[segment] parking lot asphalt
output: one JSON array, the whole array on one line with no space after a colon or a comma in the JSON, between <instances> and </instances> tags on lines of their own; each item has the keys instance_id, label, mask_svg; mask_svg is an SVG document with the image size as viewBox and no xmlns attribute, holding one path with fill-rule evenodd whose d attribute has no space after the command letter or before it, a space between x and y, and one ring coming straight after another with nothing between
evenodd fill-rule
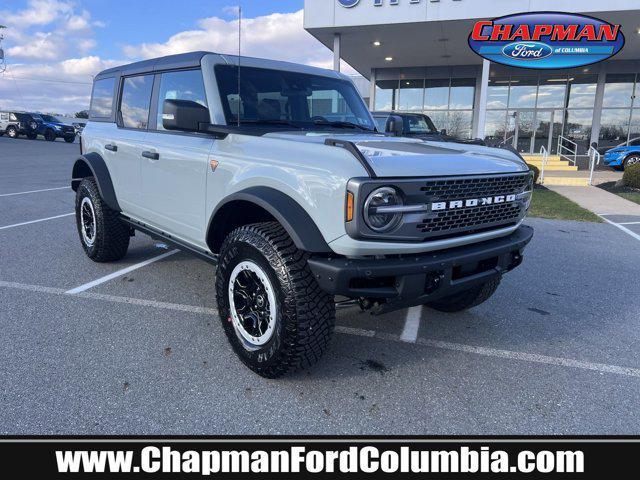
<instances>
[{"instance_id":1,"label":"parking lot asphalt","mask_svg":"<svg viewBox=\"0 0 640 480\"><path fill-rule=\"evenodd\" d=\"M331 347L317 366L279 380L264 380L246 369L231 351L216 315L214 293L215 267L185 253L167 254L173 251L142 234L133 237L128 256L114 264L95 264L84 256L75 228L72 191L67 189L72 163L78 153L78 145L0 138L0 328L3 340L0 352L0 434L209 434L419 434L640 434L640 299L635 290L640 269L639 240L613 225L528 219L537 232L521 267L505 277L497 294L485 304L463 314L443 314L421 307L373 318L356 307L339 308L336 332ZM100 283L95 281L161 255L166 257ZM82 285L81 293L65 293Z\"/></svg>"}]
</instances>

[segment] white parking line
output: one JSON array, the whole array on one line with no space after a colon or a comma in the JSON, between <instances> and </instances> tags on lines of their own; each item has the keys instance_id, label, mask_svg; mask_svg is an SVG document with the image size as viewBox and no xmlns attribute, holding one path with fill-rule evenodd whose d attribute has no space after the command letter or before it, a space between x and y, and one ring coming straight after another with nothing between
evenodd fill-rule
<instances>
[{"instance_id":1,"label":"white parking line","mask_svg":"<svg viewBox=\"0 0 640 480\"><path fill-rule=\"evenodd\" d=\"M180 250L176 249L144 261L114 272L110 274L67 291L65 293L69 295L74 295L85 291L116 278L163 259L175 254Z\"/></svg>"},{"instance_id":2,"label":"white parking line","mask_svg":"<svg viewBox=\"0 0 640 480\"><path fill-rule=\"evenodd\" d=\"M417 339L420 323L422 317L423 307L421 306L417 306L408 309L407 311L405 323L403 331L400 337L400 341L411 343L415 343Z\"/></svg>"},{"instance_id":3,"label":"white parking line","mask_svg":"<svg viewBox=\"0 0 640 480\"><path fill-rule=\"evenodd\" d=\"M416 341L417 345L490 357L509 359L533 363L544 364L594 371L640 378L640 369L614 365L580 361L574 359L498 349L421 338ZM72 298L82 298L151 307L161 309L181 311L190 313L217 314L216 308L210 308L133 298L129 297L88 293L78 293ZM399 336L370 330L338 326L334 328L336 333L396 342L404 342ZM0 288L7 288L68 297L67 293L64 289L42 286L23 284L14 282L0 281Z\"/></svg>"},{"instance_id":4,"label":"white parking line","mask_svg":"<svg viewBox=\"0 0 640 480\"><path fill-rule=\"evenodd\" d=\"M88 292L85 292L74 295L74 298L83 298L97 300L155 308L193 313L198 313L210 315L217 314L217 309L213 308L202 307L150 300L122 296L108 295ZM63 296L69 296L64 289L35 285L31 285L12 282L0 281L0 287L40 293L44 293Z\"/></svg>"},{"instance_id":5,"label":"white parking line","mask_svg":"<svg viewBox=\"0 0 640 480\"><path fill-rule=\"evenodd\" d=\"M619 223L619 225L633 225L640 224L640 222L621 222L623 223Z\"/></svg>"},{"instance_id":6,"label":"white parking line","mask_svg":"<svg viewBox=\"0 0 640 480\"><path fill-rule=\"evenodd\" d=\"M638 234L623 226L623 224L619 224L607 219L604 215L598 215L606 222L618 228L629 235L636 239L640 241L640 234Z\"/></svg>"},{"instance_id":7,"label":"white parking line","mask_svg":"<svg viewBox=\"0 0 640 480\"><path fill-rule=\"evenodd\" d=\"M21 195L36 193L52 191L69 189L71 188L67 186L65 187L61 187L46 189L27 191L12 193L4 194L0 194L0 197L5 197Z\"/></svg>"},{"instance_id":8,"label":"white parking line","mask_svg":"<svg viewBox=\"0 0 640 480\"><path fill-rule=\"evenodd\" d=\"M69 214L65 214L46 218L30 221L20 223L11 225L4 226L0 227L0 230L2 230L16 227L26 225L42 222L51 220L70 216L75 215L75 213L67 213Z\"/></svg>"},{"instance_id":9,"label":"white parking line","mask_svg":"<svg viewBox=\"0 0 640 480\"><path fill-rule=\"evenodd\" d=\"M599 363L586 362L568 358L557 357L484 347L420 338L415 342L419 345L445 350L456 351L491 357L503 358L541 364L546 364L621 375L636 377L640 378L640 369ZM397 342L403 341L398 336L369 330L363 330L351 328L343 330L339 325L334 331L340 333Z\"/></svg>"}]
</instances>

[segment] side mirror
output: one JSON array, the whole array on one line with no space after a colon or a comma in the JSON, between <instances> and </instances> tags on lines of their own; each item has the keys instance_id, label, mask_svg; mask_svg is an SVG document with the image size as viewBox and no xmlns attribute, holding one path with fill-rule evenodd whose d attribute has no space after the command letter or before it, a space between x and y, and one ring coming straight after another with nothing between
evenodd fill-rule
<instances>
[{"instance_id":1,"label":"side mirror","mask_svg":"<svg viewBox=\"0 0 640 480\"><path fill-rule=\"evenodd\" d=\"M395 115L390 115L387 121L386 128L386 132L394 136L403 136L404 130L404 123L402 117Z\"/></svg>"},{"instance_id":2,"label":"side mirror","mask_svg":"<svg viewBox=\"0 0 640 480\"><path fill-rule=\"evenodd\" d=\"M163 112L162 116L163 122L163 127L167 130L174 130L192 132L196 132L200 130L200 123L210 123L210 116L208 108L196 102L188 100L179 100L169 99L163 101Z\"/></svg>"},{"instance_id":3,"label":"side mirror","mask_svg":"<svg viewBox=\"0 0 640 480\"><path fill-rule=\"evenodd\" d=\"M446 136L447 134L447 130L445 129L443 129L440 131L441 135Z\"/></svg>"}]
</instances>

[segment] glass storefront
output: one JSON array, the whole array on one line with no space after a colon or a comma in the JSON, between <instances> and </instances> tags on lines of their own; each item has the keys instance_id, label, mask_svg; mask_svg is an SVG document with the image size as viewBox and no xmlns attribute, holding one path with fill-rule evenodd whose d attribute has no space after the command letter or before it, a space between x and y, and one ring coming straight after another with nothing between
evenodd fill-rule
<instances>
[{"instance_id":1,"label":"glass storefront","mask_svg":"<svg viewBox=\"0 0 640 480\"><path fill-rule=\"evenodd\" d=\"M383 111L422 112L430 116L437 128L441 130L446 130L448 134L460 138L470 138L472 131L473 108L474 104L476 79L471 78L449 78L445 79L417 79L383 80L376 82L376 89L375 110Z\"/></svg>"},{"instance_id":2,"label":"glass storefront","mask_svg":"<svg viewBox=\"0 0 640 480\"><path fill-rule=\"evenodd\" d=\"M640 102L635 98L640 92L640 75L630 74L608 74L606 77L604 93L601 126L598 142L599 146L606 147L614 147L637 139L640 135L640 108Z\"/></svg>"},{"instance_id":3,"label":"glass storefront","mask_svg":"<svg viewBox=\"0 0 640 480\"><path fill-rule=\"evenodd\" d=\"M597 75L576 75L541 74L537 75L516 75L490 78L488 93L486 132L485 140L491 145L506 141L515 145L521 153L538 153L543 146L556 154L558 137L562 135L579 144L579 153L585 153L589 146L597 80Z\"/></svg>"},{"instance_id":4,"label":"glass storefront","mask_svg":"<svg viewBox=\"0 0 640 480\"><path fill-rule=\"evenodd\" d=\"M556 154L560 135L578 144L578 154L586 154L591 140L598 79L597 74L563 74L518 72L518 75L491 76L487 93L487 110L485 140L491 145L506 141L511 142L523 153L538 153L543 146ZM398 80L383 80L376 82L376 110L394 110L410 112L423 112L429 115L438 129L446 129L449 134L463 138L471 137L476 78L464 78L432 79L410 78ZM614 74L606 74L598 142L603 147L619 145L640 138L640 100L635 99L640 93L640 74Z\"/></svg>"}]
</instances>

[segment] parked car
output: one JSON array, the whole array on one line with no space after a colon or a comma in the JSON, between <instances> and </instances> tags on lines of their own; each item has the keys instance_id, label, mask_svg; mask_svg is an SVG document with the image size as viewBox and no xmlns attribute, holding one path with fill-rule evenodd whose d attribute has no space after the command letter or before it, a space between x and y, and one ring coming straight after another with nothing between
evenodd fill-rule
<instances>
[{"instance_id":1,"label":"parked car","mask_svg":"<svg viewBox=\"0 0 640 480\"><path fill-rule=\"evenodd\" d=\"M37 121L30 114L25 112L5 111L0 112L0 135L6 135L11 138L18 138L21 134L31 139L35 139L37 136Z\"/></svg>"},{"instance_id":2,"label":"parked car","mask_svg":"<svg viewBox=\"0 0 640 480\"><path fill-rule=\"evenodd\" d=\"M76 136L76 129L71 125L66 124L52 115L42 114L34 114L31 116L37 121L37 126L36 130L37 134L41 135L48 141L54 141L58 138L63 138L68 143L74 143Z\"/></svg>"},{"instance_id":3,"label":"parked car","mask_svg":"<svg viewBox=\"0 0 640 480\"><path fill-rule=\"evenodd\" d=\"M463 143L467 144L486 145L482 139L461 139L447 134L446 130L438 130L432 120L428 115L417 113L385 112L373 111L372 115L376 123L377 131L385 133L400 136L432 141Z\"/></svg>"},{"instance_id":4,"label":"parked car","mask_svg":"<svg viewBox=\"0 0 640 480\"><path fill-rule=\"evenodd\" d=\"M362 308L378 314L421 304L445 312L459 312L486 302L498 288L503 275L519 266L534 230L523 224L532 197L533 177L527 165L512 151L451 143L445 148L414 138L393 137L376 132L374 120L349 77L333 71L270 60L196 52L140 62L103 71L95 77L91 103L91 115L80 141L81 154L71 172L71 187L76 193L76 227L84 253L95 262L117 261L126 255L131 237L137 230L217 264L215 284L220 324L241 362L262 376L274 378L317 362L329 344L335 322L335 296L358 300ZM353 121L331 120L336 115Z\"/></svg>"},{"instance_id":5,"label":"parked car","mask_svg":"<svg viewBox=\"0 0 640 480\"><path fill-rule=\"evenodd\" d=\"M632 139L630 139L628 143L626 141L614 146L609 145L607 146L599 146L596 148L599 153L604 156L606 152L612 149L621 147L630 146L640 146L640 137Z\"/></svg>"},{"instance_id":6,"label":"parked car","mask_svg":"<svg viewBox=\"0 0 640 480\"><path fill-rule=\"evenodd\" d=\"M623 169L630 165L640 163L640 139L636 139L628 143L629 145L624 144L611 149L607 150L604 156L604 164L615 169Z\"/></svg>"}]
</instances>

